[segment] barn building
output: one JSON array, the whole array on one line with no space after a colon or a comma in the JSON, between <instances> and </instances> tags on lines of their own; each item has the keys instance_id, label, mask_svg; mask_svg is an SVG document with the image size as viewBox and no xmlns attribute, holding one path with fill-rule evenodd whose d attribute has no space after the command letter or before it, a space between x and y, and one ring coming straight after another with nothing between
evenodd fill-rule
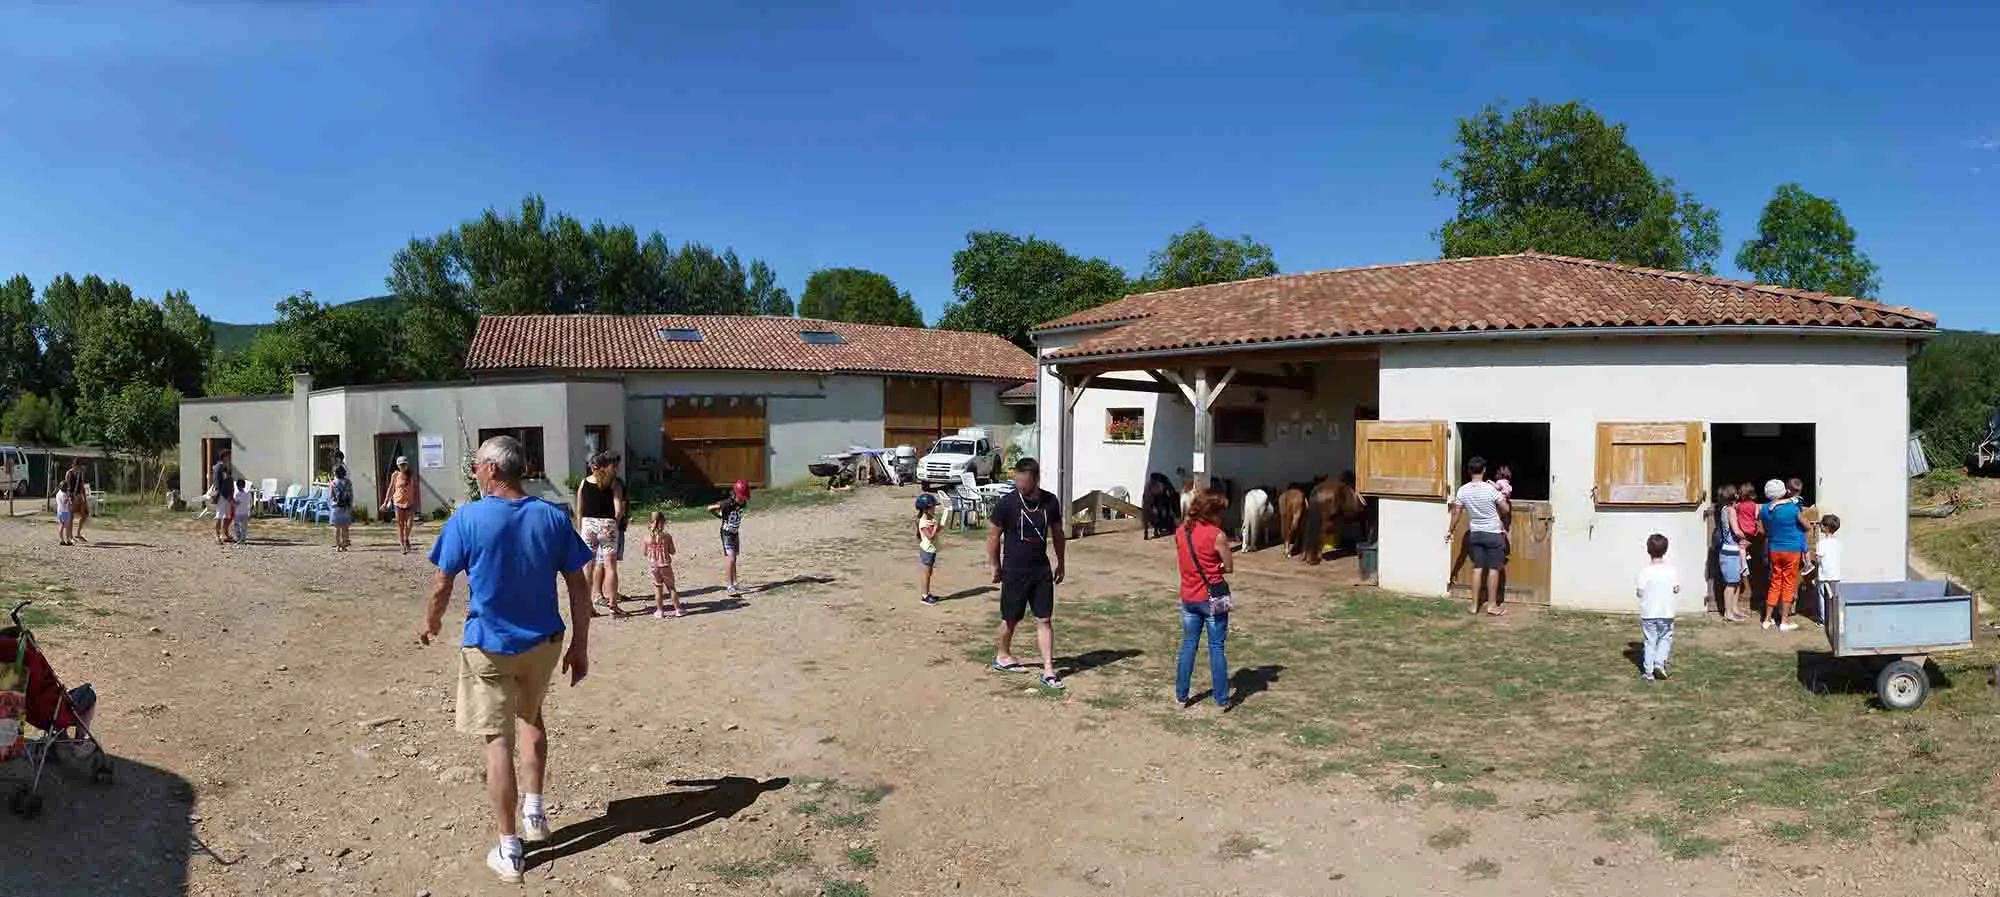
<instances>
[{"instance_id":1,"label":"barn building","mask_svg":"<svg viewBox=\"0 0 2000 897\"><path fill-rule=\"evenodd\" d=\"M1149 473L1227 478L1238 492L1356 471L1360 490L1377 504L1379 580L1384 588L1442 596L1469 583L1451 583L1447 501L1473 455L1512 465L1516 493L1508 587L1510 600L1625 611L1649 533L1666 534L1683 584L1704 582L1706 505L1719 483L1799 477L1819 510L1841 515L1849 580L1904 580L1907 539L1907 358L1937 331L1934 316L1907 308L1719 278L1532 253L1295 274L1136 295L1034 327L1041 371L1036 390L1048 478L1065 499L1120 486L1139 496ZM1680 598L1687 611L1702 607L1702 588L1690 587Z\"/></svg>"}]
</instances>

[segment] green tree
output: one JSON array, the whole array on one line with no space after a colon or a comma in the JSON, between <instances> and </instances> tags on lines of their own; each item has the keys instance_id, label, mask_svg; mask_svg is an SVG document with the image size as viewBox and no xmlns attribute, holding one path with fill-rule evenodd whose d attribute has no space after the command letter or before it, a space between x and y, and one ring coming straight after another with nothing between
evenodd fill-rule
<instances>
[{"instance_id":1,"label":"green tree","mask_svg":"<svg viewBox=\"0 0 2000 897\"><path fill-rule=\"evenodd\" d=\"M1909 363L1909 401L1911 429L1921 431L1932 458L1941 465L1962 465L1986 431L1986 425L2000 396L2000 334L1948 330L1926 344Z\"/></svg>"},{"instance_id":2,"label":"green tree","mask_svg":"<svg viewBox=\"0 0 2000 897\"><path fill-rule=\"evenodd\" d=\"M247 395L282 393L290 390L290 374L300 372L312 374L316 386L336 387L406 379L413 373L401 359L407 352L396 325L399 306L374 302L330 306L316 301L310 291L302 291L276 303L277 321L265 328L242 354L220 361L207 386L216 395Z\"/></svg>"},{"instance_id":3,"label":"green tree","mask_svg":"<svg viewBox=\"0 0 2000 897\"><path fill-rule=\"evenodd\" d=\"M1127 294L1130 285L1124 272L1105 260L1074 257L1058 244L1031 236L1025 237L994 231L977 231L967 234L967 246L956 253L953 260L955 301L948 305L938 324L940 328L995 333L1025 348L1031 347L1026 332L1034 325L1095 306Z\"/></svg>"},{"instance_id":4,"label":"green tree","mask_svg":"<svg viewBox=\"0 0 2000 897\"><path fill-rule=\"evenodd\" d=\"M921 313L907 291L899 291L892 280L881 273L859 268L831 268L813 272L809 277L799 303L800 316L815 319L916 327L924 326Z\"/></svg>"},{"instance_id":5,"label":"green tree","mask_svg":"<svg viewBox=\"0 0 2000 897\"><path fill-rule=\"evenodd\" d=\"M795 314L794 303L787 289L777 284L777 275L767 263L760 259L752 261L749 272L750 279L749 294L750 303L754 313L769 316L791 317Z\"/></svg>"},{"instance_id":6,"label":"green tree","mask_svg":"<svg viewBox=\"0 0 2000 897\"><path fill-rule=\"evenodd\" d=\"M40 318L33 284L26 276L17 274L0 285L0 408L7 408L20 396L43 387L42 351L38 336Z\"/></svg>"},{"instance_id":7,"label":"green tree","mask_svg":"<svg viewBox=\"0 0 2000 897\"><path fill-rule=\"evenodd\" d=\"M60 428L63 410L57 400L45 398L33 392L24 391L18 395L0 416L0 434L23 443L39 445L55 445L61 442Z\"/></svg>"},{"instance_id":8,"label":"green tree","mask_svg":"<svg viewBox=\"0 0 2000 897\"><path fill-rule=\"evenodd\" d=\"M667 312L685 314L749 314L755 311L751 306L747 272L733 249L719 254L704 244L688 243L676 253L668 269L670 300Z\"/></svg>"},{"instance_id":9,"label":"green tree","mask_svg":"<svg viewBox=\"0 0 2000 897\"><path fill-rule=\"evenodd\" d=\"M1625 125L1611 124L1578 102L1548 105L1533 101L1507 115L1493 105L1458 123L1458 153L1442 162L1447 177L1434 183L1437 194L1454 198L1457 213L1436 232L1444 257L1482 256L1532 250L1657 268L1711 273L1721 244L1717 213L1653 174L1626 139Z\"/></svg>"},{"instance_id":10,"label":"green tree","mask_svg":"<svg viewBox=\"0 0 2000 897\"><path fill-rule=\"evenodd\" d=\"M178 444L178 408L181 396L173 387L141 383L129 383L117 392L103 398L101 417L105 428L103 445L145 456L150 462L146 467L150 470L162 470L161 458Z\"/></svg>"},{"instance_id":11,"label":"green tree","mask_svg":"<svg viewBox=\"0 0 2000 897\"><path fill-rule=\"evenodd\" d=\"M79 444L119 447L113 431L116 396L129 385L169 386L174 339L167 329L162 308L151 301L131 296L129 290L108 292L77 324L74 373L76 396L73 413L63 422L64 436Z\"/></svg>"},{"instance_id":12,"label":"green tree","mask_svg":"<svg viewBox=\"0 0 2000 897\"><path fill-rule=\"evenodd\" d=\"M1171 236L1164 248L1151 253L1147 272L1132 288L1138 292L1197 286L1270 276L1279 272L1271 247L1256 241L1247 234L1235 240L1217 237L1202 224L1198 223L1188 230Z\"/></svg>"},{"instance_id":13,"label":"green tree","mask_svg":"<svg viewBox=\"0 0 2000 897\"><path fill-rule=\"evenodd\" d=\"M169 382L184 396L199 396L206 378L208 365L214 353L214 338L212 321L195 307L185 291L169 290L162 299L163 320L169 336Z\"/></svg>"},{"instance_id":14,"label":"green tree","mask_svg":"<svg viewBox=\"0 0 2000 897\"><path fill-rule=\"evenodd\" d=\"M1855 247L1855 233L1835 201L1809 193L1795 182L1779 186L1759 217L1758 236L1744 243L1736 255L1736 265L1752 275L1757 281L1805 290L1865 298L1873 297L1879 288L1876 265Z\"/></svg>"}]
</instances>

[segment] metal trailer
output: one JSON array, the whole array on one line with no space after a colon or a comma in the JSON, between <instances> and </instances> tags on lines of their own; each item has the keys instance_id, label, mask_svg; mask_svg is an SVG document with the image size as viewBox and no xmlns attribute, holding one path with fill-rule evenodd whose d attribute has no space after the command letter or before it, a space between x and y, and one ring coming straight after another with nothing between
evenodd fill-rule
<instances>
[{"instance_id":1,"label":"metal trailer","mask_svg":"<svg viewBox=\"0 0 2000 897\"><path fill-rule=\"evenodd\" d=\"M1833 655L1838 658L1866 658L1881 663L1875 677L1876 694L1883 707L1894 710L1913 710L1921 706L1931 690L1926 665L1932 654L1971 648L1976 627L1977 599L1972 592L1949 580L1915 580L1903 582L1839 583L1837 596L1828 596L1824 609L1825 629Z\"/></svg>"}]
</instances>

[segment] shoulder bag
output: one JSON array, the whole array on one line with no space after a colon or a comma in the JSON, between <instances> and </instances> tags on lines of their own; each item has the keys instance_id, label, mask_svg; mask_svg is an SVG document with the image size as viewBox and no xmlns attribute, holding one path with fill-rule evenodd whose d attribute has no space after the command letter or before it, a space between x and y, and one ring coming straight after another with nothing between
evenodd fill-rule
<instances>
[{"instance_id":1,"label":"shoulder bag","mask_svg":"<svg viewBox=\"0 0 2000 897\"><path fill-rule=\"evenodd\" d=\"M1219 576L1212 581L1203 567L1192 536L1194 526L1183 526L1183 535L1190 554L1190 559L1206 586L1209 597L1209 612L1211 616L1228 613L1233 607L1233 598L1227 582Z\"/></svg>"}]
</instances>

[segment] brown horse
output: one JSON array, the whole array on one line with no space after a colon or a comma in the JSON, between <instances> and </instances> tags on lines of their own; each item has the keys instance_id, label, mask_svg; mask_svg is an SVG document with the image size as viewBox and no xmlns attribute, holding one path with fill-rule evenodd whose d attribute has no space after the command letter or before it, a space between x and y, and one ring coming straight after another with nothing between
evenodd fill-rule
<instances>
[{"instance_id":1,"label":"brown horse","mask_svg":"<svg viewBox=\"0 0 2000 897\"><path fill-rule=\"evenodd\" d=\"M1298 545L1297 539L1303 535L1308 502L1307 490L1295 484L1284 491L1278 498L1278 518L1281 540L1286 557L1292 557Z\"/></svg>"}]
</instances>

